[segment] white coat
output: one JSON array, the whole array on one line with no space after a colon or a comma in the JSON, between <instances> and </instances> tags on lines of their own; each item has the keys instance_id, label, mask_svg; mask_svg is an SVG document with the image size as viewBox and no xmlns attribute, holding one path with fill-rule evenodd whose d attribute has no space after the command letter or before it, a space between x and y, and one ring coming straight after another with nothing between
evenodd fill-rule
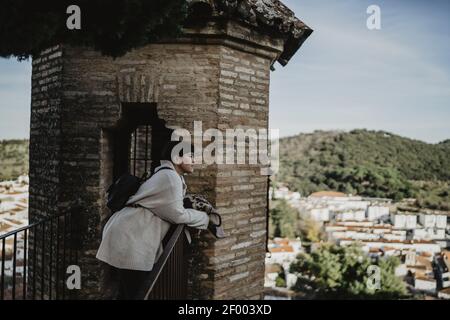
<instances>
[{"instance_id":1,"label":"white coat","mask_svg":"<svg viewBox=\"0 0 450 320\"><path fill-rule=\"evenodd\" d=\"M182 202L186 192L186 185L182 176L174 170L164 170L157 172L161 167L174 167L170 161L161 161L161 166L156 169L154 176L142 184L137 193L128 200L127 205L138 204L142 207L127 207L117 212L109 219L103 231L102 240L96 258L116 268L143 271L151 271L155 263L163 251L162 241L167 233L171 224L185 224L190 227L206 230L210 219L206 213L192 209L185 209ZM189 240L190 241L189 233L186 231Z\"/></svg>"}]
</instances>

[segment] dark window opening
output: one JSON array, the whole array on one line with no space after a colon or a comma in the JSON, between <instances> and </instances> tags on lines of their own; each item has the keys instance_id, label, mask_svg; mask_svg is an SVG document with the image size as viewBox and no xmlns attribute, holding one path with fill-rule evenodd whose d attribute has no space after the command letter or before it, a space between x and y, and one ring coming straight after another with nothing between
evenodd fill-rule
<instances>
[{"instance_id":1,"label":"dark window opening","mask_svg":"<svg viewBox=\"0 0 450 320\"><path fill-rule=\"evenodd\" d=\"M170 140L172 130L166 127L166 122L158 117L156 104L150 103L122 103L122 117L119 123L118 129L114 132L114 179L125 173L129 173L139 177L149 176L159 164L161 151L166 142Z\"/></svg>"}]
</instances>

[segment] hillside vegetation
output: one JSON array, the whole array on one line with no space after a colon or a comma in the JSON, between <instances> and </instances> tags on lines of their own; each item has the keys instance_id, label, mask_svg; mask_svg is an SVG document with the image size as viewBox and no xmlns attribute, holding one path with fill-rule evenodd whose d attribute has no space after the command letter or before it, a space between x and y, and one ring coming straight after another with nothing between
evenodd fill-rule
<instances>
[{"instance_id":1,"label":"hillside vegetation","mask_svg":"<svg viewBox=\"0 0 450 320\"><path fill-rule=\"evenodd\" d=\"M17 178L20 174L28 173L29 163L29 151L28 153L29 144L28 140L0 140L0 180L8 180Z\"/></svg>"},{"instance_id":2,"label":"hillside vegetation","mask_svg":"<svg viewBox=\"0 0 450 320\"><path fill-rule=\"evenodd\" d=\"M306 195L319 190L334 190L354 194L376 197L385 197L397 200L404 198L417 197L419 205L433 209L450 210L449 188L450 174L450 139L438 144L429 144L380 131L355 130L350 132L333 132L317 131L311 134L302 134L280 140L280 171L275 180L285 183L292 189Z\"/></svg>"},{"instance_id":3,"label":"hillside vegetation","mask_svg":"<svg viewBox=\"0 0 450 320\"><path fill-rule=\"evenodd\" d=\"M395 200L414 197L418 199L417 206L433 209L450 210L450 139L437 144L429 144L380 131L355 130L350 132L317 131L311 134L302 134L280 140L280 171L274 180L287 184L289 188L305 195L321 190L333 190L366 196L391 198ZM0 180L13 179L24 173L28 173L28 150L29 144L28 140L2 140L0 144Z\"/></svg>"}]
</instances>

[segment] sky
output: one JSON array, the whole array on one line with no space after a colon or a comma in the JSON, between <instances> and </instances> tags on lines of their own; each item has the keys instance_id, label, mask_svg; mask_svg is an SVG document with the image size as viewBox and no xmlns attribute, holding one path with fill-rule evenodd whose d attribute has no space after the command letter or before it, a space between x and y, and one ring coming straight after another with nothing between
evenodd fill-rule
<instances>
[{"instance_id":1,"label":"sky","mask_svg":"<svg viewBox=\"0 0 450 320\"><path fill-rule=\"evenodd\" d=\"M282 136L317 130L350 130L356 128L383 130L433 143L450 138L450 18L450 1L377 0L284 0L285 4L293 10L299 18L314 30L312 34L285 68L278 66L271 76L271 110L270 124L272 128L279 128ZM369 30L366 25L368 5L377 4L381 10L381 30Z\"/></svg>"},{"instance_id":2,"label":"sky","mask_svg":"<svg viewBox=\"0 0 450 320\"><path fill-rule=\"evenodd\" d=\"M418 1L414 0L283 0L285 4L295 12L297 16L315 31L286 67L276 66L276 71L271 73L270 104L270 127L279 130L282 137L317 130L349 130L359 128L388 131L404 136L432 143L450 138L450 21L450 1L444 0ZM29 137L31 81L31 61L18 62L14 59L0 59L0 139ZM377 4L381 10L381 30L369 30L366 25L368 5Z\"/></svg>"}]
</instances>

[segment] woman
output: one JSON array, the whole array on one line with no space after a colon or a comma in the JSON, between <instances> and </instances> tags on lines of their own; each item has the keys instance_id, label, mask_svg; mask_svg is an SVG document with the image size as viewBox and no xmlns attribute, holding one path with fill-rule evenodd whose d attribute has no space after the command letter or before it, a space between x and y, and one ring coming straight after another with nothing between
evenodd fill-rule
<instances>
[{"instance_id":1,"label":"woman","mask_svg":"<svg viewBox=\"0 0 450 320\"><path fill-rule=\"evenodd\" d=\"M179 143L171 141L164 149L160 167L156 168L153 176L141 185L137 193L128 200L126 207L112 216L105 226L101 243L97 255L98 259L118 269L120 286L119 299L140 299L139 294L143 290L142 286L160 255L163 251L162 242L172 224L183 224L196 229L204 230L208 228L209 218L207 213L193 209L184 209L183 204L183 199L186 192L186 185L182 174L193 173L192 154L181 154L172 158L172 149ZM186 229L186 235L190 243L190 234Z\"/></svg>"}]
</instances>

